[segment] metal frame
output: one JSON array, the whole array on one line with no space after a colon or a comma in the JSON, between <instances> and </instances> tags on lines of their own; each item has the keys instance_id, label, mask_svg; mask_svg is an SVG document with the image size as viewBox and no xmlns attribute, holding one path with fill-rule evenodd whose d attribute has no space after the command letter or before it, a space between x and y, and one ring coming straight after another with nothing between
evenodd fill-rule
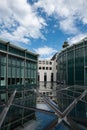
<instances>
[{"instance_id":1,"label":"metal frame","mask_svg":"<svg viewBox=\"0 0 87 130\"><path fill-rule=\"evenodd\" d=\"M75 130L79 130L79 129L75 121L73 121L71 117L68 116L68 115L80 100L82 100L82 99L87 93L87 89L85 90L84 91L81 95L74 99L74 101L62 112L55 106L53 101L47 97L42 94L39 93L38 90L34 89L34 92L39 96L43 98L44 102L46 102L46 104L48 104L54 112L49 111L37 108L31 107L27 107L20 105L16 104L12 104L13 101L16 93L16 91L15 89L12 95L11 95L8 101L0 115L0 127L1 127L4 121L10 107L12 105L19 108L23 109L36 111L46 113L52 115L57 115L58 119L58 120L55 125L59 124L58 125L63 121L69 126Z\"/></svg>"},{"instance_id":2,"label":"metal frame","mask_svg":"<svg viewBox=\"0 0 87 130\"><path fill-rule=\"evenodd\" d=\"M34 90L38 96L42 97L44 101L48 104L58 117L58 124L59 124L63 121L68 125L75 130L79 130L79 129L75 121L72 120L68 115L80 100L86 95L87 91L86 89L81 95L74 99L74 101L62 112L51 102L48 98L41 94L36 90Z\"/></svg>"},{"instance_id":3,"label":"metal frame","mask_svg":"<svg viewBox=\"0 0 87 130\"><path fill-rule=\"evenodd\" d=\"M3 110L0 114L0 127L1 127L6 116L9 110L10 106L11 106L16 93L16 91L15 89L12 95L11 95L8 101Z\"/></svg>"}]
</instances>

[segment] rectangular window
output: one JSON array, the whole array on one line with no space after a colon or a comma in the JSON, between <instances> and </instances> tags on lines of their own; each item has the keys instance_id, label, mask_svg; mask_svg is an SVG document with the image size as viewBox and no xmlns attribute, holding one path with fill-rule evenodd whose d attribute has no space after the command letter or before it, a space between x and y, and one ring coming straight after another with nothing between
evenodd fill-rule
<instances>
[{"instance_id":1,"label":"rectangular window","mask_svg":"<svg viewBox=\"0 0 87 130\"><path fill-rule=\"evenodd\" d=\"M25 78L28 78L28 69L26 67L26 69L25 72L26 70L25 74Z\"/></svg>"},{"instance_id":2,"label":"rectangular window","mask_svg":"<svg viewBox=\"0 0 87 130\"><path fill-rule=\"evenodd\" d=\"M49 62L50 65L52 65L52 62Z\"/></svg>"},{"instance_id":3,"label":"rectangular window","mask_svg":"<svg viewBox=\"0 0 87 130\"><path fill-rule=\"evenodd\" d=\"M7 85L6 84L6 66L4 65L2 66L1 64L1 86Z\"/></svg>"},{"instance_id":4,"label":"rectangular window","mask_svg":"<svg viewBox=\"0 0 87 130\"><path fill-rule=\"evenodd\" d=\"M46 70L48 70L48 67L46 67Z\"/></svg>"},{"instance_id":5,"label":"rectangular window","mask_svg":"<svg viewBox=\"0 0 87 130\"><path fill-rule=\"evenodd\" d=\"M16 79L15 78L11 78L11 82L13 83L10 84L16 84Z\"/></svg>"},{"instance_id":6,"label":"rectangular window","mask_svg":"<svg viewBox=\"0 0 87 130\"><path fill-rule=\"evenodd\" d=\"M41 70L41 67L39 67L39 70Z\"/></svg>"},{"instance_id":7,"label":"rectangular window","mask_svg":"<svg viewBox=\"0 0 87 130\"><path fill-rule=\"evenodd\" d=\"M20 85L20 79L18 77L16 80L16 84L19 85Z\"/></svg>"},{"instance_id":8,"label":"rectangular window","mask_svg":"<svg viewBox=\"0 0 87 130\"><path fill-rule=\"evenodd\" d=\"M12 67L12 77L16 77L16 67Z\"/></svg>"},{"instance_id":9,"label":"rectangular window","mask_svg":"<svg viewBox=\"0 0 87 130\"><path fill-rule=\"evenodd\" d=\"M47 66L48 65L48 61L46 61Z\"/></svg>"},{"instance_id":10,"label":"rectangular window","mask_svg":"<svg viewBox=\"0 0 87 130\"><path fill-rule=\"evenodd\" d=\"M16 58L12 57L12 65L16 66L17 61Z\"/></svg>"},{"instance_id":11,"label":"rectangular window","mask_svg":"<svg viewBox=\"0 0 87 130\"><path fill-rule=\"evenodd\" d=\"M33 70L31 70L31 75L32 79L34 75L33 73Z\"/></svg>"},{"instance_id":12,"label":"rectangular window","mask_svg":"<svg viewBox=\"0 0 87 130\"><path fill-rule=\"evenodd\" d=\"M17 66L20 66L20 59L17 59Z\"/></svg>"},{"instance_id":13,"label":"rectangular window","mask_svg":"<svg viewBox=\"0 0 87 130\"><path fill-rule=\"evenodd\" d=\"M20 76L20 68L19 67L15 69L17 69L17 78L21 77Z\"/></svg>"},{"instance_id":14,"label":"rectangular window","mask_svg":"<svg viewBox=\"0 0 87 130\"><path fill-rule=\"evenodd\" d=\"M21 73L20 71L21 74L20 75L21 78L24 78L24 68L20 68Z\"/></svg>"},{"instance_id":15,"label":"rectangular window","mask_svg":"<svg viewBox=\"0 0 87 130\"><path fill-rule=\"evenodd\" d=\"M11 85L11 78L8 78L8 85Z\"/></svg>"},{"instance_id":16,"label":"rectangular window","mask_svg":"<svg viewBox=\"0 0 87 130\"><path fill-rule=\"evenodd\" d=\"M11 57L10 55L8 58L8 64L11 65L12 64Z\"/></svg>"},{"instance_id":17,"label":"rectangular window","mask_svg":"<svg viewBox=\"0 0 87 130\"><path fill-rule=\"evenodd\" d=\"M34 64L31 64L31 68L32 70L34 66L32 65Z\"/></svg>"},{"instance_id":18,"label":"rectangular window","mask_svg":"<svg viewBox=\"0 0 87 130\"><path fill-rule=\"evenodd\" d=\"M31 66L30 62L29 64L28 62L28 68L32 67Z\"/></svg>"},{"instance_id":19,"label":"rectangular window","mask_svg":"<svg viewBox=\"0 0 87 130\"><path fill-rule=\"evenodd\" d=\"M6 79L3 77L1 77L1 86L7 85L6 84Z\"/></svg>"},{"instance_id":20,"label":"rectangular window","mask_svg":"<svg viewBox=\"0 0 87 130\"><path fill-rule=\"evenodd\" d=\"M38 68L37 67L35 63L34 65L34 69Z\"/></svg>"},{"instance_id":21,"label":"rectangular window","mask_svg":"<svg viewBox=\"0 0 87 130\"><path fill-rule=\"evenodd\" d=\"M20 66L23 67L24 67L24 60L20 59Z\"/></svg>"},{"instance_id":22,"label":"rectangular window","mask_svg":"<svg viewBox=\"0 0 87 130\"><path fill-rule=\"evenodd\" d=\"M41 61L39 61L39 64L41 64Z\"/></svg>"},{"instance_id":23,"label":"rectangular window","mask_svg":"<svg viewBox=\"0 0 87 130\"><path fill-rule=\"evenodd\" d=\"M28 78L30 78L30 74L31 70L29 68L28 70Z\"/></svg>"},{"instance_id":24,"label":"rectangular window","mask_svg":"<svg viewBox=\"0 0 87 130\"><path fill-rule=\"evenodd\" d=\"M4 93L0 94L0 96L1 102L5 102L6 100L6 93Z\"/></svg>"},{"instance_id":25,"label":"rectangular window","mask_svg":"<svg viewBox=\"0 0 87 130\"><path fill-rule=\"evenodd\" d=\"M6 77L6 66L5 65L1 65L1 77Z\"/></svg>"},{"instance_id":26,"label":"rectangular window","mask_svg":"<svg viewBox=\"0 0 87 130\"><path fill-rule=\"evenodd\" d=\"M1 55L1 63L4 63L5 65L6 61L6 56L5 55Z\"/></svg>"},{"instance_id":27,"label":"rectangular window","mask_svg":"<svg viewBox=\"0 0 87 130\"><path fill-rule=\"evenodd\" d=\"M52 67L49 67L49 70L52 70Z\"/></svg>"},{"instance_id":28,"label":"rectangular window","mask_svg":"<svg viewBox=\"0 0 87 130\"><path fill-rule=\"evenodd\" d=\"M45 70L45 67L43 67L43 70Z\"/></svg>"},{"instance_id":29,"label":"rectangular window","mask_svg":"<svg viewBox=\"0 0 87 130\"><path fill-rule=\"evenodd\" d=\"M43 64L45 64L45 61L43 61Z\"/></svg>"}]
</instances>

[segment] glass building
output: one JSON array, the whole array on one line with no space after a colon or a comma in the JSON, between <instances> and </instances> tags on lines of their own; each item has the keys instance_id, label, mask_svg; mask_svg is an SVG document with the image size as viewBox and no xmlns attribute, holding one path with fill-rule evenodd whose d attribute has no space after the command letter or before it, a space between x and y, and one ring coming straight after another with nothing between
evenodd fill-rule
<instances>
[{"instance_id":1,"label":"glass building","mask_svg":"<svg viewBox=\"0 0 87 130\"><path fill-rule=\"evenodd\" d=\"M87 38L84 39L80 41L80 42L67 47L60 51L57 57L58 69L57 67L58 72L57 79L60 83L63 82L65 87L70 86L70 88L66 90L63 90L62 93L58 93L58 102L60 103L60 107L62 107L64 109L72 102L74 98L79 96L86 88L87 90ZM81 119L85 118L87 122L87 103L80 101L76 106L72 112L71 113L72 116L78 119L80 118ZM85 101L87 101L87 96L84 97Z\"/></svg>"},{"instance_id":2,"label":"glass building","mask_svg":"<svg viewBox=\"0 0 87 130\"><path fill-rule=\"evenodd\" d=\"M2 40L0 40L0 112L2 112L4 105L8 100L11 95L16 88L17 90L17 92L14 99L14 103L28 107L35 107L36 105L36 96L34 92L33 93L32 88L36 88L37 84L37 70L38 54L36 54L18 47ZM12 130L16 127L20 125L22 126L24 123L34 118L35 118L35 113L34 111L30 111L22 108L17 108L17 107L12 105L9 110L3 123L1 129L4 130Z\"/></svg>"}]
</instances>

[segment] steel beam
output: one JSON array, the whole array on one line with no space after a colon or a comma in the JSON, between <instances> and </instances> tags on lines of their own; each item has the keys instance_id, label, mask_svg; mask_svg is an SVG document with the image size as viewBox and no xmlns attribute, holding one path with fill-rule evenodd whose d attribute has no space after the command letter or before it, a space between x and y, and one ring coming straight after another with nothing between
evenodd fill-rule
<instances>
[{"instance_id":1,"label":"steel beam","mask_svg":"<svg viewBox=\"0 0 87 130\"><path fill-rule=\"evenodd\" d=\"M4 121L10 107L11 106L16 93L16 90L14 90L13 94L11 96L8 101L3 110L0 114L0 129Z\"/></svg>"}]
</instances>

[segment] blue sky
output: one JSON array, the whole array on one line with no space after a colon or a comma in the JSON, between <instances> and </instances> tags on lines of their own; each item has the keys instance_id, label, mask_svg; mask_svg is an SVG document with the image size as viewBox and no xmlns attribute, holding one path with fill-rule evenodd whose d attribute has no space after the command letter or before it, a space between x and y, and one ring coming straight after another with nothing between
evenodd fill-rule
<instances>
[{"instance_id":1,"label":"blue sky","mask_svg":"<svg viewBox=\"0 0 87 130\"><path fill-rule=\"evenodd\" d=\"M41 55L40 56L39 58L44 59L48 59L52 57L56 52L61 50L62 49L62 45L65 40L69 42L70 45L79 41L87 36L87 4L86 0L77 0L79 1L73 0L24 0L0 0L0 39L6 40L9 41L14 44L20 46L29 50L37 53Z\"/></svg>"}]
</instances>

